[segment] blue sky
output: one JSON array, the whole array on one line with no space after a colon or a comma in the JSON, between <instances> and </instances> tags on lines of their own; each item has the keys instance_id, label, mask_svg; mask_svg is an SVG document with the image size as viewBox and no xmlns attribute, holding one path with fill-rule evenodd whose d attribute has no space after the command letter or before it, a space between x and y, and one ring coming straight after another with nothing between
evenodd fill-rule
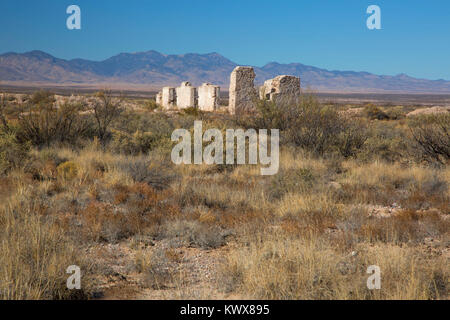
<instances>
[{"instance_id":1,"label":"blue sky","mask_svg":"<svg viewBox=\"0 0 450 320\"><path fill-rule=\"evenodd\" d=\"M125 0L38 0L0 0L0 53L12 51L23 52L36 49L45 51L60 58L79 58L102 60L121 52L132 52L154 50L169 54L218 52L237 63L261 66L271 61L283 63L297 62L333 70L350 70L392 75L402 73L421 78L450 80L450 1L446 0L371 0L271 0ZM82 30L67 30L66 25L66 9L71 3L81 7ZM374 4L381 8L381 30L368 30L366 26L367 7Z\"/></svg>"}]
</instances>

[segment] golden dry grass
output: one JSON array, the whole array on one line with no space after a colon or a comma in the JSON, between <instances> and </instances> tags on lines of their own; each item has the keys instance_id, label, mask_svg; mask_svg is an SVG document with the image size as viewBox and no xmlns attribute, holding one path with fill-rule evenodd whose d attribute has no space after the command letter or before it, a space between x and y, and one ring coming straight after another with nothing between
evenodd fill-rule
<instances>
[{"instance_id":1,"label":"golden dry grass","mask_svg":"<svg viewBox=\"0 0 450 320\"><path fill-rule=\"evenodd\" d=\"M318 157L296 147L281 146L280 172L274 176L261 176L258 165L229 166L225 165L172 165L163 147L146 155L133 156L113 153L94 140L78 150L62 147L31 151L30 155L35 160L31 165L11 171L0 179L0 275L0 299L47 299L86 298L91 290L97 290L95 278L99 277L96 256L89 256L88 264L83 253L106 244L130 244L132 258L129 262L138 272L143 274L148 288L162 291L167 283L178 291L167 299L194 296L214 298L205 288L191 289L183 275L174 267L184 261L173 248L184 247L213 251L226 247L221 253L225 261L214 271L217 275L217 297L236 296L253 299L448 299L449 270L448 266L450 175L449 166L432 166L412 161L386 161L378 159L343 158L333 155ZM73 264L81 266L86 273L81 294L65 290L66 267ZM366 267L376 264L381 268L382 290L368 290ZM168 247L161 251L134 246L137 237L168 243ZM222 127L214 119L203 127Z\"/></svg>"}]
</instances>

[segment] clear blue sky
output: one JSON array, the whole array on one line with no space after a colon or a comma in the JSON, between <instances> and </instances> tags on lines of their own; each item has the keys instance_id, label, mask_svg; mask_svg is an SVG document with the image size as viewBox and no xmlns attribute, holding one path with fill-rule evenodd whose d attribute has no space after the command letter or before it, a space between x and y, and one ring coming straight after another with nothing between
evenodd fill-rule
<instances>
[{"instance_id":1,"label":"clear blue sky","mask_svg":"<svg viewBox=\"0 0 450 320\"><path fill-rule=\"evenodd\" d=\"M421 78L450 80L450 0L371 0L269 0L115 0L0 0L0 53L12 51L21 52L39 49L61 58L79 58L102 60L121 52L132 52L154 50L169 54L218 52L237 63L261 66L272 60L282 63L297 62L333 70L351 70L393 75L402 73ZM82 29L70 31L66 27L66 8L72 4L80 5L82 17ZM372 4L380 5L382 30L368 30L366 26L366 8Z\"/></svg>"}]
</instances>

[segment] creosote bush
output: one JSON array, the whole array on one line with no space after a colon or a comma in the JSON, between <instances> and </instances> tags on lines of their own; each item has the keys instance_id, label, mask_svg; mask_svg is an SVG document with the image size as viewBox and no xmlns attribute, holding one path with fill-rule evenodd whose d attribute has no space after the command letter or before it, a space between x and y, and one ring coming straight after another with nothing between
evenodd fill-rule
<instances>
[{"instance_id":1,"label":"creosote bush","mask_svg":"<svg viewBox=\"0 0 450 320\"><path fill-rule=\"evenodd\" d=\"M421 116L416 117L409 122L409 126L416 146L420 152L419 156L421 160L443 164L447 164L450 159L450 113L445 113L445 114Z\"/></svg>"},{"instance_id":2,"label":"creosote bush","mask_svg":"<svg viewBox=\"0 0 450 320\"><path fill-rule=\"evenodd\" d=\"M75 144L80 138L87 137L92 130L92 122L89 116L83 113L87 111L87 106L82 103L70 103L66 102L58 107L52 94L46 93L40 93L32 97L29 103L22 107L21 113L19 114L18 131L18 137L23 141L28 141L37 146L45 146L49 147L51 143L55 142Z\"/></svg>"},{"instance_id":3,"label":"creosote bush","mask_svg":"<svg viewBox=\"0 0 450 320\"><path fill-rule=\"evenodd\" d=\"M30 147L29 143L21 143L15 134L11 132L0 132L0 173L5 173L10 170L15 168L19 168L27 160L29 152Z\"/></svg>"},{"instance_id":4,"label":"creosote bush","mask_svg":"<svg viewBox=\"0 0 450 320\"><path fill-rule=\"evenodd\" d=\"M338 153L345 157L355 156L364 143L367 138L365 126L360 122L348 119L342 115L334 108L327 106L321 105L314 96L308 95L304 95L298 104L277 104L266 100L260 101L257 106L258 111L258 115L252 124L259 128L272 128L281 130L281 135L282 143L295 145L320 156L333 153Z\"/></svg>"}]
</instances>

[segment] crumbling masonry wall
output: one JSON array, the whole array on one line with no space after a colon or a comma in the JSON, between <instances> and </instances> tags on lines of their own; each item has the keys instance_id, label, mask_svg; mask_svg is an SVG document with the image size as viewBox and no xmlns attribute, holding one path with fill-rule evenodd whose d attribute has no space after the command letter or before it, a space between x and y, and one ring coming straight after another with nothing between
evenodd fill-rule
<instances>
[{"instance_id":1,"label":"crumbling masonry wall","mask_svg":"<svg viewBox=\"0 0 450 320\"><path fill-rule=\"evenodd\" d=\"M164 109L171 109L175 107L176 103L176 89L172 87L165 87L162 89L161 96L161 105L162 105Z\"/></svg>"},{"instance_id":2,"label":"crumbling masonry wall","mask_svg":"<svg viewBox=\"0 0 450 320\"><path fill-rule=\"evenodd\" d=\"M220 92L220 87L209 83L203 83L198 89L198 106L200 110L205 111L214 111L219 108Z\"/></svg>"},{"instance_id":3,"label":"crumbling masonry wall","mask_svg":"<svg viewBox=\"0 0 450 320\"><path fill-rule=\"evenodd\" d=\"M181 86L177 88L176 89L176 104L179 109L183 109L187 108L196 107L197 97L197 92L196 88L191 85L190 82L182 82Z\"/></svg>"},{"instance_id":4,"label":"crumbling masonry wall","mask_svg":"<svg viewBox=\"0 0 450 320\"><path fill-rule=\"evenodd\" d=\"M285 75L281 75L272 79L265 81L263 86L260 87L260 99L274 101L278 103L288 103L297 102L300 96L301 92L300 82L300 78L293 76Z\"/></svg>"},{"instance_id":5,"label":"crumbling masonry wall","mask_svg":"<svg viewBox=\"0 0 450 320\"><path fill-rule=\"evenodd\" d=\"M233 71L230 77L229 100L229 110L230 114L242 113L251 112L256 109L256 105L257 93L254 87L255 72L252 67L248 67L238 66Z\"/></svg>"},{"instance_id":6,"label":"crumbling masonry wall","mask_svg":"<svg viewBox=\"0 0 450 320\"><path fill-rule=\"evenodd\" d=\"M156 104L161 105L162 105L162 93L161 91L157 93L156 96Z\"/></svg>"},{"instance_id":7,"label":"crumbling masonry wall","mask_svg":"<svg viewBox=\"0 0 450 320\"><path fill-rule=\"evenodd\" d=\"M197 107L203 111L214 111L219 109L220 97L220 87L209 83L204 83L198 89L194 87L187 81L182 83L180 87L176 88L170 87L164 87L156 96L156 103L160 105L165 109ZM237 66L232 72L230 76L229 99L229 114L250 113L255 111L258 98L257 91L254 86L255 74L253 67L241 66ZM263 86L259 87L259 99L274 101L278 104L289 103L298 103L301 93L301 83L299 77L287 75L281 75L265 81Z\"/></svg>"}]
</instances>

